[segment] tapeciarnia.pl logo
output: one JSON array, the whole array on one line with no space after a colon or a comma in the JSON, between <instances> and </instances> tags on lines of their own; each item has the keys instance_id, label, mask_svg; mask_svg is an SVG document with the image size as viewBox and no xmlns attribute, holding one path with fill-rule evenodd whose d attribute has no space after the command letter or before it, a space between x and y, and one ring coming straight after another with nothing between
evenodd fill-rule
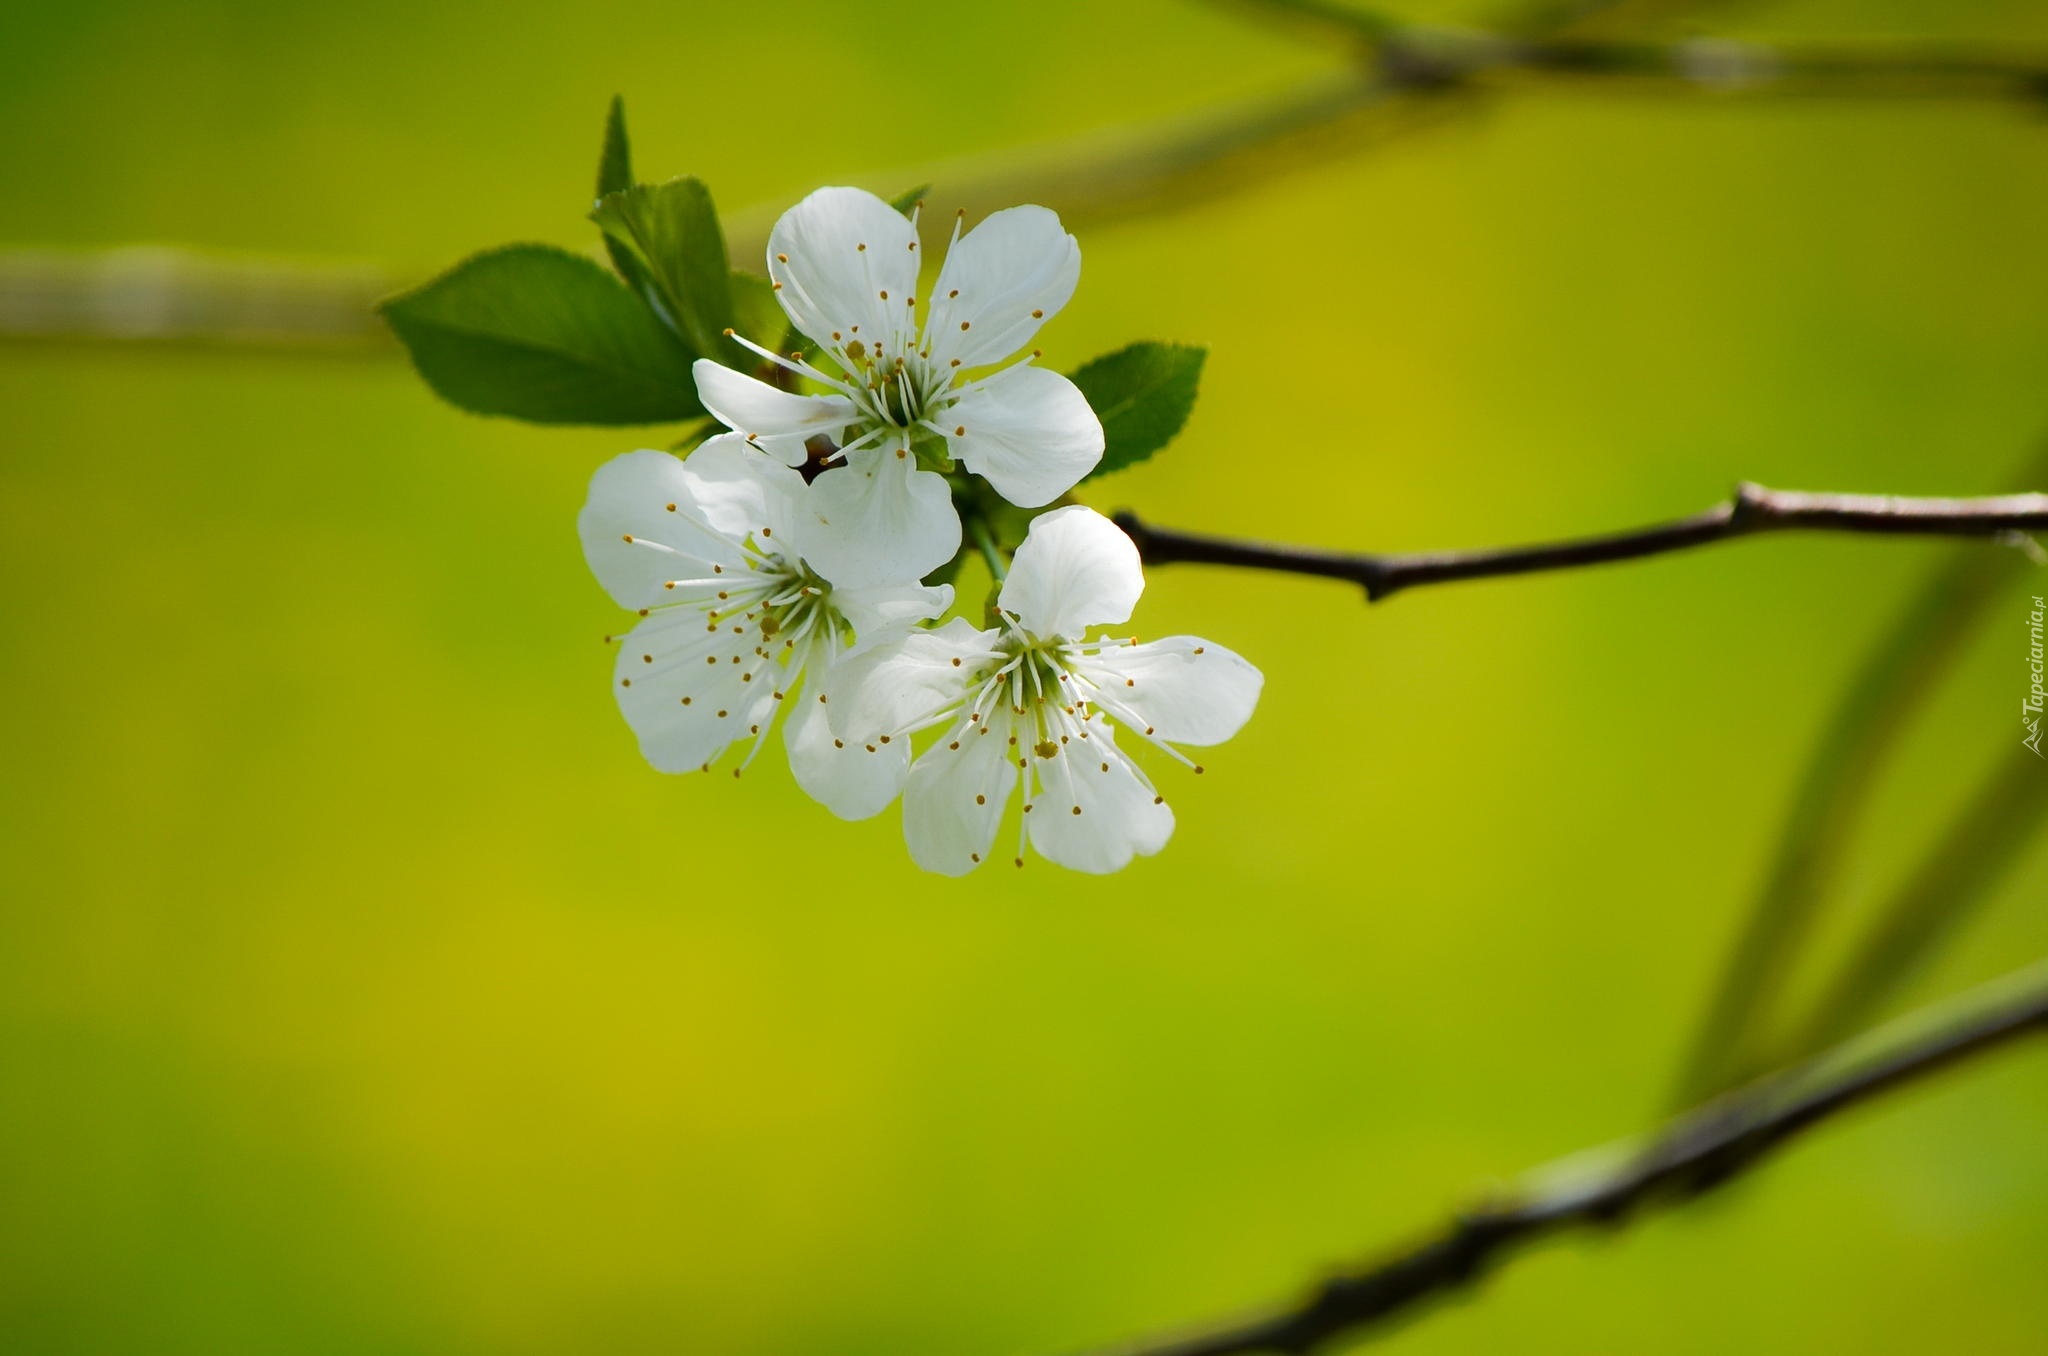
<instances>
[{"instance_id":1,"label":"tapeciarnia.pl logo","mask_svg":"<svg viewBox=\"0 0 2048 1356\"><path fill-rule=\"evenodd\" d=\"M2044 705L2044 614L2048 614L2048 605L2042 596L2035 596L2029 620L2030 649L2029 656L2031 683L2029 694L2023 703L2022 719L2027 731L2024 744L2039 757L2047 757L2042 750L2042 716Z\"/></svg>"}]
</instances>

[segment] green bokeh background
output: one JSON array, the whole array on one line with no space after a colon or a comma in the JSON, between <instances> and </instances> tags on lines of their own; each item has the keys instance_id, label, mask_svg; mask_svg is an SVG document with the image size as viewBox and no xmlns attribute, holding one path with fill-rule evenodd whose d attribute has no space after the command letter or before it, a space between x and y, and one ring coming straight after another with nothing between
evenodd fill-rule
<instances>
[{"instance_id":1,"label":"green bokeh background","mask_svg":"<svg viewBox=\"0 0 2048 1356\"><path fill-rule=\"evenodd\" d=\"M583 567L572 523L592 468L658 433L532 429L443 407L396 357L15 343L0 349L0 704L0 1346L18 1352L717 1353L721 1356L1033 1356L1275 1299L1326 1267L1434 1222L1495 1180L1650 1122L1765 867L1803 761L1861 656L1950 547L1852 539L1771 539L1611 570L1423 591L1368 610L1342 585L1181 567L1155 571L1137 625L1228 643L1268 674L1258 718L1197 778L1164 774L1181 826L1167 853L1105 880L1034 864L950 883L914 871L893 821L837 823L765 758L747 778L663 778L641 763L608 691L610 606ZM1171 453L1085 496L1185 526L1384 549L1490 543L1617 526L1708 504L1734 481L1940 494L2001 490L2048 431L2048 124L1985 105L1692 101L1553 91L1182 213L1088 226L1082 290L1045 338L1062 367L1140 336L1213 345L1197 415ZM699 173L729 206L782 206L823 181L897 190L917 168L1271 92L1335 68L1339 54L1218 7L1154 0L986 6L78 3L14 13L0 55L0 244L101 246L141 241L379 263L408 278L513 238L592 246L581 218L606 99L627 94L642 174ZM2048 1326L2048 1059L2029 1049L1893 1099L1803 1142L1743 1188L1615 1238L1550 1245L1388 1344L1405 1352L2036 1351ZM2028 575L1909 739L1843 880L1844 926L1913 863L1985 768L2016 755ZM1718 32L2048 39L2038 4L1843 4L1736 8ZM2048 856L2038 844L1904 1002L1936 997L2048 951Z\"/></svg>"}]
</instances>

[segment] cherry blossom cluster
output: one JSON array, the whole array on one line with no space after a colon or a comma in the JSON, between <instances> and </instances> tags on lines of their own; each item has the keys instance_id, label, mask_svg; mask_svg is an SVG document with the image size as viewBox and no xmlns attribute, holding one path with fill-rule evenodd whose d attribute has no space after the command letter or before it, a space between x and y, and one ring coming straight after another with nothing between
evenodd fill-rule
<instances>
[{"instance_id":1,"label":"cherry blossom cluster","mask_svg":"<svg viewBox=\"0 0 2048 1356\"><path fill-rule=\"evenodd\" d=\"M924 583L961 551L962 512L977 479L1010 504L1030 511L1057 504L1102 458L1104 430L1079 388L1020 353L1075 292L1080 250L1052 211L1029 205L998 212L954 238L924 294L917 221L862 190L829 187L812 194L778 221L767 245L768 275L789 321L812 347L791 355L735 333L773 383L702 358L693 367L702 404L726 429L683 457L643 449L600 467L578 522L586 556L600 583L639 620L617 643L616 698L648 761L665 772L709 770L733 750L735 774L757 755L778 719L793 776L809 795L846 820L877 816L901 796L907 846L920 867L958 876L993 858L1007 807L1021 800L1014 861L1022 866L1025 847L1076 871L1112 872L1169 841L1174 816L1131 751L1140 743L1201 772L1178 748L1224 742L1252 715L1263 678L1232 651L1199 638L1089 639L1091 630L1127 622L1144 587L1138 550L1114 524L1084 506L1055 506L1035 517L1006 565L990 543L998 587L981 625L952 611L953 586Z\"/></svg>"}]
</instances>

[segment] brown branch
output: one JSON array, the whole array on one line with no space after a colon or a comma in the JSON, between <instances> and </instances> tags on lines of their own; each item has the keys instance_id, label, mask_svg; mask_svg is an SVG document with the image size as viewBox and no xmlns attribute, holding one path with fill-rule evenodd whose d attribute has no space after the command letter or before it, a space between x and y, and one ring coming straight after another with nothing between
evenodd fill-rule
<instances>
[{"instance_id":1,"label":"brown branch","mask_svg":"<svg viewBox=\"0 0 2048 1356\"><path fill-rule=\"evenodd\" d=\"M1637 91L1711 95L2012 100L2023 104L2048 102L2048 53L1987 47L1947 47L1935 44L1775 45L1707 37L1668 42L1505 38L1496 35L1417 28L1392 30L1381 38L1376 57L1390 79L1424 86L1478 79L1613 82Z\"/></svg>"},{"instance_id":2,"label":"brown branch","mask_svg":"<svg viewBox=\"0 0 2048 1356\"><path fill-rule=\"evenodd\" d=\"M1513 50L1510 64L1538 74L1667 82L1712 93L1818 95L1860 98L1960 98L2009 99L2037 104L2048 100L2048 55L1987 48L1947 48L1940 46L1772 46L1723 39L1700 38L1669 44L1558 41L1521 44Z\"/></svg>"},{"instance_id":3,"label":"brown branch","mask_svg":"<svg viewBox=\"0 0 2048 1356\"><path fill-rule=\"evenodd\" d=\"M1905 98L1919 97L2008 99L2028 103L2048 102L2048 50L2020 45L1957 44L1934 41L1781 44L1713 37L1693 37L1672 41L1580 35L1571 14L1537 16L1534 23L1467 29L1398 22L1385 15L1318 0L1233 0L1236 5L1322 40L1354 43L1363 62L1396 88L1429 89L1486 79L1618 81L1645 92Z\"/></svg>"},{"instance_id":4,"label":"brown branch","mask_svg":"<svg viewBox=\"0 0 2048 1356\"><path fill-rule=\"evenodd\" d=\"M1461 1217L1444 1231L1376 1265L1331 1278L1293 1307L1168 1339L1121 1348L1117 1356L1248 1356L1252 1353L1307 1354L1470 1284L1522 1246L1562 1228L1620 1225L1643 1207L1681 1203L1754 1169L1773 1149L1833 1115L2030 1033L2048 1032L2048 975L2040 968L1982 991L1966 1004L1967 1016L1884 1043L1880 1053L1855 1060L1837 1056L1804 1065L1695 1111L1673 1123L1646 1151L1626 1153L1593 1172L1535 1174L1531 1186ZM1900 1026L1924 1027L1925 1018Z\"/></svg>"},{"instance_id":5,"label":"brown branch","mask_svg":"<svg viewBox=\"0 0 2048 1356\"><path fill-rule=\"evenodd\" d=\"M1743 483L1729 501L1692 516L1629 531L1519 547L1394 554L1348 553L1187 533L1148 525L1126 510L1114 519L1135 542L1147 564L1204 563L1272 570L1350 580L1364 587L1369 601L1380 601L1399 591L1423 585L1549 571L1646 557L1772 531L1823 530L1871 534L2001 538L2048 528L2048 494L2019 494L1966 499L1921 498L1785 491Z\"/></svg>"}]
</instances>

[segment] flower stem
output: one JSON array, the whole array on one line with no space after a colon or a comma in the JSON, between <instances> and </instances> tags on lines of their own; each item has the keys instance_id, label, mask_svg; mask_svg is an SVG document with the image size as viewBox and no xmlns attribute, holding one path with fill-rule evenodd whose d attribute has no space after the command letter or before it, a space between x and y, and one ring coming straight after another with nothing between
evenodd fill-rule
<instances>
[{"instance_id":1,"label":"flower stem","mask_svg":"<svg viewBox=\"0 0 2048 1356\"><path fill-rule=\"evenodd\" d=\"M978 514L967 516L965 521L966 529L987 565L994 580L999 583L1007 579L1007 558L992 536L986 519Z\"/></svg>"}]
</instances>

